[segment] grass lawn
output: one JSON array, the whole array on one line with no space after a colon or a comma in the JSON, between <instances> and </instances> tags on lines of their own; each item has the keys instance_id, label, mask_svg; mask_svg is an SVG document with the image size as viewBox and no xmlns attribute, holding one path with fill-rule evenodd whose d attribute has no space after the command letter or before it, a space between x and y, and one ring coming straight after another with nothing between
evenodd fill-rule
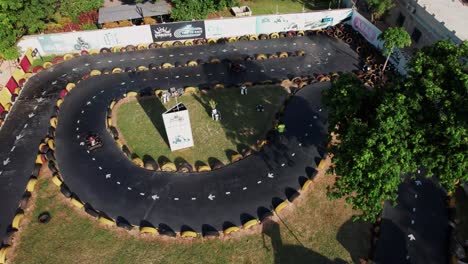
<instances>
[{"instance_id":1,"label":"grass lawn","mask_svg":"<svg viewBox=\"0 0 468 264\"><path fill-rule=\"evenodd\" d=\"M277 13L296 13L305 11L318 10L328 9L330 1L328 0L238 0L240 6L244 5L249 6L252 10L252 15L276 14ZM231 17L233 16L229 10L226 10L209 16L210 18L222 16L223 17ZM337 4L332 1L332 8L336 8Z\"/></svg>"},{"instance_id":2,"label":"grass lawn","mask_svg":"<svg viewBox=\"0 0 468 264\"><path fill-rule=\"evenodd\" d=\"M295 204L287 208L281 216L283 221L270 222L269 228L259 226L254 230L245 231L251 234L236 233L232 238L208 239L199 238L189 241L181 239L163 239L156 236L143 236L129 233L116 228L103 227L95 220L74 208L63 197L50 179L50 171L40 177L34 193L31 207L27 211L19 232L19 239L15 240L15 247L10 257L11 263L94 263L249 263L308 263L319 264L358 263L358 258L366 258L369 250L370 234L370 225L357 222L353 223L350 219L354 211L344 205L344 200L330 201L325 197L326 187L334 181L333 177L319 174L306 194L300 196ZM40 224L35 220L42 211L50 211L52 218L48 224Z\"/></svg>"},{"instance_id":3,"label":"grass lawn","mask_svg":"<svg viewBox=\"0 0 468 264\"><path fill-rule=\"evenodd\" d=\"M189 95L180 97L179 101L184 103L188 107L195 147L171 152L167 142L167 138L161 114L169 108L175 105L175 99L163 106L158 98L152 97L129 101L120 105L116 110L117 118L117 127L122 134L129 148L140 157L148 155L157 160L163 156L174 162L182 159L194 165L198 160L208 165L208 158L213 157L225 163L229 162L232 151L241 152L243 147L255 145L257 140L264 138L268 130L272 128L272 122L283 101L287 94L284 89L278 86L260 86L249 88L247 97L240 95L239 89L229 89L213 90L205 94ZM208 102L213 98L218 104L217 108L221 113L222 117L221 121L212 121L211 116L211 109ZM265 108L265 112L256 112L255 108L257 104L262 104Z\"/></svg>"},{"instance_id":4,"label":"grass lawn","mask_svg":"<svg viewBox=\"0 0 468 264\"><path fill-rule=\"evenodd\" d=\"M37 66L42 66L44 62L52 61L57 55L45 55L47 56L42 56L42 59L38 56L35 58L32 64L31 69L32 69Z\"/></svg>"}]
</instances>

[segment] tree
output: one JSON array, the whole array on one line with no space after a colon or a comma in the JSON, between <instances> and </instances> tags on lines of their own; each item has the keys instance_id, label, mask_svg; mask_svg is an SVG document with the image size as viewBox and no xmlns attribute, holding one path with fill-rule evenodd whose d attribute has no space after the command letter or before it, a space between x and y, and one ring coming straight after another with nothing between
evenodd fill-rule
<instances>
[{"instance_id":1,"label":"tree","mask_svg":"<svg viewBox=\"0 0 468 264\"><path fill-rule=\"evenodd\" d=\"M96 10L100 8L103 4L105 0L60 0L59 6L58 10L60 14L64 16L69 17L76 21L80 15L81 13Z\"/></svg>"},{"instance_id":2,"label":"tree","mask_svg":"<svg viewBox=\"0 0 468 264\"><path fill-rule=\"evenodd\" d=\"M389 59L395 48L399 48L400 49L411 45L411 39L409 35L404 28L400 27L390 27L384 31L378 38L383 41L383 54L387 57L383 67L382 72L382 76L384 72L388 63Z\"/></svg>"},{"instance_id":3,"label":"tree","mask_svg":"<svg viewBox=\"0 0 468 264\"><path fill-rule=\"evenodd\" d=\"M390 10L394 5L392 0L367 0L367 2L371 10L372 10L371 15L371 20L372 22L376 21L373 19L378 19L382 17L386 11Z\"/></svg>"},{"instance_id":4,"label":"tree","mask_svg":"<svg viewBox=\"0 0 468 264\"><path fill-rule=\"evenodd\" d=\"M11 1L7 0L0 0L0 56L8 60L17 58L19 53L15 46L15 44L18 38L25 34L31 34L45 28L45 23L53 13L55 8L55 0L43 0L39 1L35 0Z\"/></svg>"},{"instance_id":5,"label":"tree","mask_svg":"<svg viewBox=\"0 0 468 264\"><path fill-rule=\"evenodd\" d=\"M468 143L468 73L463 67L462 58L468 56L468 41L458 46L446 41L442 41L417 53L410 63L412 69L408 76L397 78L384 89L367 89L363 86L362 81L353 75L345 74L332 83L332 87L323 93L323 101L329 111L329 127L336 137L328 150L333 157L333 164L330 170L338 175L335 184L329 189L329 197L334 198L346 197L346 202L351 204L353 208L362 212L357 218L372 221L379 215L383 208L383 201L396 202L398 185L404 180L404 175L414 172L419 168L425 168L429 177L436 177L442 187L449 191L453 191L460 180L468 180L468 161L467 157Z\"/></svg>"},{"instance_id":6,"label":"tree","mask_svg":"<svg viewBox=\"0 0 468 264\"><path fill-rule=\"evenodd\" d=\"M189 21L193 19L206 19L207 15L218 10L222 10L226 7L234 6L238 2L235 0L172 0L173 8L171 12L171 18L178 21Z\"/></svg>"}]
</instances>

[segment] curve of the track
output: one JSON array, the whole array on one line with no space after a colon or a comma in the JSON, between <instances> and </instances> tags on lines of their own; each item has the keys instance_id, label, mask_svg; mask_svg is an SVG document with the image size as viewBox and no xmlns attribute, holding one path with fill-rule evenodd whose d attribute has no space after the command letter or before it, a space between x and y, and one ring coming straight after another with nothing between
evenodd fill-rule
<instances>
[{"instance_id":1,"label":"curve of the track","mask_svg":"<svg viewBox=\"0 0 468 264\"><path fill-rule=\"evenodd\" d=\"M147 87L166 89L170 87L196 86L216 82L232 84L248 81L261 81L315 73L352 70L358 66L358 55L342 42L322 36L229 43L225 44L148 50L118 54L103 54L95 56L85 56L62 63L34 76L29 80L0 132L1 151L0 180L0 228L4 229L11 220L32 169L38 143L47 131L49 118L53 113L53 107L59 91L69 82L74 82L92 69L111 69L115 67L134 67L142 65L183 62L200 59L206 61L214 57L231 59L259 53L304 50L307 56L273 60L247 62L248 71L244 74L231 74L225 64L206 64L196 67L149 71L130 74L126 73L92 77L79 83L66 98L60 110L59 123L56 133L56 154L59 167L67 185L84 201L89 203L113 217L123 216L135 224L144 219L156 224L165 223L177 230L184 224L198 231L202 224L209 224L219 229L224 221L229 221L237 225L241 223L240 215L244 213L257 217L257 207L271 205L273 197L285 198L285 187L298 188L298 177L307 176L305 168L314 166L314 157L318 156L317 147L323 140L325 129L319 119L314 118L319 107L320 89L306 88L292 98L286 109L284 120L288 129L286 136L287 144L276 142L264 151L234 164L213 172L187 174L151 172L134 166L119 150L105 130L106 109L111 99L119 97L127 91L134 91ZM95 131L104 136L104 148L90 155L79 144L78 132ZM211 193L213 200L207 199Z\"/></svg>"}]
</instances>

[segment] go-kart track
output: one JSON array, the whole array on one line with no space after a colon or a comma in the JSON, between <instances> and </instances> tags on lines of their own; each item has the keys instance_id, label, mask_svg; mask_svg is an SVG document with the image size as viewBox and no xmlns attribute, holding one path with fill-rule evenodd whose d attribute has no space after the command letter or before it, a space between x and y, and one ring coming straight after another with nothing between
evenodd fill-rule
<instances>
[{"instance_id":1,"label":"go-kart track","mask_svg":"<svg viewBox=\"0 0 468 264\"><path fill-rule=\"evenodd\" d=\"M297 76L352 70L359 66L359 55L343 42L323 35L309 36L185 47L177 47L121 53L112 53L81 57L61 63L30 78L0 132L1 151L0 201L2 210L0 225L3 232L11 222L32 171L37 152L37 146L48 132L50 116L57 115L54 109L60 92L69 82L78 84L65 98L58 114L58 124L55 135L55 156L60 174L68 188L73 191L74 197L114 219L125 219L137 226L144 220L159 228L160 233L170 228L175 231L193 230L201 233L213 228L221 231L231 226L240 226L253 219L260 219L285 200L292 200L306 180L316 174L314 168L324 155L323 151L326 137L325 114L320 111L320 93L324 86L304 88L290 99L282 119L287 129L282 139L274 138L263 150L237 162L212 172L177 173L146 170L137 166L126 157L107 130L106 121L109 103L128 92L151 88L164 89L189 86L212 87L214 83L232 85L248 82L262 82L268 80L281 80ZM93 76L77 83L82 77L94 69L103 71L118 67L135 69L139 66L158 65L167 62L174 64L194 60L211 61L214 57L224 62L218 63L207 63L194 67L181 67ZM302 50L305 56L245 61L246 71L237 73L229 70L229 64L225 61L263 54L294 53ZM95 132L102 136L103 147L89 153L81 142L85 140L82 135L90 131Z\"/></svg>"}]
</instances>

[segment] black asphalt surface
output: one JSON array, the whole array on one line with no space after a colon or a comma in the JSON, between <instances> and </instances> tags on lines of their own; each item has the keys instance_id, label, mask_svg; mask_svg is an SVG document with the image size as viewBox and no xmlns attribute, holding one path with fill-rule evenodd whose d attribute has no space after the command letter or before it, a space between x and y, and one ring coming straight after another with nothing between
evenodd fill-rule
<instances>
[{"instance_id":1,"label":"black asphalt surface","mask_svg":"<svg viewBox=\"0 0 468 264\"><path fill-rule=\"evenodd\" d=\"M221 44L148 50L124 53L112 53L81 57L61 63L30 78L25 85L21 94L0 131L0 141L2 145L0 153L0 228L2 235L12 220L33 169L39 143L46 134L49 124L49 119L54 113L53 109L59 92L70 82L76 82L93 69L134 68L141 65L147 66L151 64L160 65L166 61L173 64L196 60L208 61L213 58L226 59L239 59L245 56L254 56L259 53L270 54L284 51L293 52L304 49L306 56L275 60L255 61L248 63L248 71L244 74L233 75L228 72L226 64L204 65L191 68L179 68L139 73L135 76L131 74L125 73L108 76L93 77L81 82L65 101L64 107L76 111L68 113L60 111L60 128L58 132L57 155L63 176L72 189L84 200L90 202L113 216L123 214L116 211L117 201L144 211L148 209L146 204L131 204L132 198L126 202L98 189L98 182L86 187L75 180L83 177L67 173L68 163L64 157L68 157L61 144L66 139L61 131L66 121L76 119L77 109L85 106L86 99L91 100L94 92L98 96L92 108L106 105L109 99L98 94L99 89L104 90L106 96L115 96L126 90L137 90L146 85L164 89L174 86L181 87L186 85L195 86L210 82L237 83L245 80L255 81L296 76L297 75L356 69L358 62L358 55L343 42L324 36L310 36L287 39L249 41ZM114 154L114 165L131 166L121 155ZM212 190L209 186L217 186L214 182L204 186L198 195L201 201L201 196ZM75 171L98 176L100 172L88 170L80 171L81 166L88 167L83 164L78 166ZM124 215L134 221L146 214L130 213ZM182 213L180 208L170 208L166 215ZM105 196L95 201L86 198L94 198L93 190ZM181 176L174 175L173 184L187 180ZM240 202L231 210L246 210ZM109 199L118 199L103 207L98 206ZM147 184L141 180L131 184L136 187ZM192 202L189 207L191 212L204 209L194 207ZM222 204L222 196L215 197L216 204ZM98 122L95 129L102 129L103 123ZM127 187L130 183L125 181L121 185ZM141 170L142 175L152 174ZM112 147L110 143L106 141L106 147ZM180 198L181 204L185 203L180 196L175 198ZM160 188L171 188L168 184ZM67 116L62 123L63 114ZM162 185L165 180L159 180ZM227 181L222 183L227 187ZM212 217L206 214L206 219ZM265 199L270 201L272 196ZM86 164L93 164L87 160ZM122 205L124 212L126 207ZM82 90L83 94L77 93Z\"/></svg>"},{"instance_id":2,"label":"black asphalt surface","mask_svg":"<svg viewBox=\"0 0 468 264\"><path fill-rule=\"evenodd\" d=\"M381 227L381 232L376 246L375 257L375 262L379 264L409 263L416 264L440 264L449 263L448 249L449 239L448 210L447 210L445 200L446 195L433 181L421 176L414 180L408 179L399 186L397 205L393 206L387 202L384 208ZM410 236L415 236L413 241Z\"/></svg>"}]
</instances>

